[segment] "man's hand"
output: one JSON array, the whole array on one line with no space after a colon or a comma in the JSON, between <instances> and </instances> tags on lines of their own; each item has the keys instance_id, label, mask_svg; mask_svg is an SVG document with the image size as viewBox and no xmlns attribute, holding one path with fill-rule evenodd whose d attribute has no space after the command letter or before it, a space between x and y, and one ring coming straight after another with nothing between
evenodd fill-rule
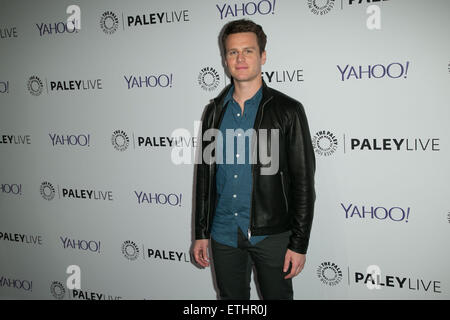
<instances>
[{"instance_id":1,"label":"man's hand","mask_svg":"<svg viewBox=\"0 0 450 320\"><path fill-rule=\"evenodd\" d=\"M200 266L204 267L208 267L209 265L208 249L209 239L203 239L199 240L196 240L194 244L193 251L194 256L195 260Z\"/></svg>"},{"instance_id":2,"label":"man's hand","mask_svg":"<svg viewBox=\"0 0 450 320\"><path fill-rule=\"evenodd\" d=\"M290 263L291 265L291 272L287 275L286 275L284 279L289 279L294 277L298 275L302 270L305 264L306 260L306 255L304 254L297 253L289 249L287 249L287 250L284 263L283 272L287 272L289 268Z\"/></svg>"}]
</instances>

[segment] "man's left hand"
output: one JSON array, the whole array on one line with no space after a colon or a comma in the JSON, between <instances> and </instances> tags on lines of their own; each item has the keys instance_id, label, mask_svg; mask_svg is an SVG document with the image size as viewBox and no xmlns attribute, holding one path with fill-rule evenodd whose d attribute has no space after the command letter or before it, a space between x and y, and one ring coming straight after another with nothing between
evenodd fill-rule
<instances>
[{"instance_id":1,"label":"man's left hand","mask_svg":"<svg viewBox=\"0 0 450 320\"><path fill-rule=\"evenodd\" d=\"M289 268L290 263L291 265L291 270L289 274L284 277L284 279L289 279L294 277L298 275L302 270L305 264L306 260L306 255L304 254L297 253L289 249L287 249L287 250L284 263L283 272L287 272Z\"/></svg>"}]
</instances>

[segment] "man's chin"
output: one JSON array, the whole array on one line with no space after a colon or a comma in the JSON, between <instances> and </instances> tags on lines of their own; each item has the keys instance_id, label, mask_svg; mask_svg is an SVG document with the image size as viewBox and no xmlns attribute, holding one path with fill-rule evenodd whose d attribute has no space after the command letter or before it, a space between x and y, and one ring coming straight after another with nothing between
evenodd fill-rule
<instances>
[{"instance_id":1,"label":"man's chin","mask_svg":"<svg viewBox=\"0 0 450 320\"><path fill-rule=\"evenodd\" d=\"M256 79L256 77L255 76L251 77L247 76L242 76L236 75L238 76L232 76L235 81L242 82L250 82Z\"/></svg>"}]
</instances>

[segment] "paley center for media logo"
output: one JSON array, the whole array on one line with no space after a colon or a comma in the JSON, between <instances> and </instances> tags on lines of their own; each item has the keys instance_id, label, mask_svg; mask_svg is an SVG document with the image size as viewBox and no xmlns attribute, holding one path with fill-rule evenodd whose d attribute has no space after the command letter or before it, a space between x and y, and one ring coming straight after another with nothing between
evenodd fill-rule
<instances>
[{"instance_id":1,"label":"paley center for media logo","mask_svg":"<svg viewBox=\"0 0 450 320\"><path fill-rule=\"evenodd\" d=\"M106 293L93 291L89 290L73 289L68 289L62 282L58 281L52 281L50 285L50 293L55 299L60 300L66 299L73 300L122 300L122 296L117 296Z\"/></svg>"},{"instance_id":2,"label":"paley center for media logo","mask_svg":"<svg viewBox=\"0 0 450 320\"><path fill-rule=\"evenodd\" d=\"M261 73L263 78L266 82L270 84L281 83L302 83L304 80L303 69L285 69L283 70L274 70L264 71Z\"/></svg>"},{"instance_id":3,"label":"paley center for media logo","mask_svg":"<svg viewBox=\"0 0 450 320\"><path fill-rule=\"evenodd\" d=\"M178 10L166 11L156 11L134 14L117 13L111 10L108 10L102 13L99 20L99 24L100 28L105 34L112 35L121 27L122 30L137 28L152 28L156 26L177 23L186 23L190 22L189 9L176 9Z\"/></svg>"},{"instance_id":4,"label":"paley center for media logo","mask_svg":"<svg viewBox=\"0 0 450 320\"><path fill-rule=\"evenodd\" d=\"M198 82L198 83L203 90L208 91L214 91L219 86L220 82L220 76L216 69L212 67L205 67L200 70L200 71L197 78Z\"/></svg>"},{"instance_id":5,"label":"paley center for media logo","mask_svg":"<svg viewBox=\"0 0 450 320\"><path fill-rule=\"evenodd\" d=\"M39 96L43 93L45 88L47 94L53 94L60 93L73 92L94 91L103 89L102 78L92 79L82 79L60 80L49 80L45 79L45 83L38 75L33 75L28 78L27 83L27 89L30 94L34 96Z\"/></svg>"},{"instance_id":6,"label":"paley center for media logo","mask_svg":"<svg viewBox=\"0 0 450 320\"><path fill-rule=\"evenodd\" d=\"M338 265L333 262L327 261L326 262L322 262L318 267L316 271L317 275L321 282L329 286L335 286L340 283L343 277L343 275L342 271Z\"/></svg>"},{"instance_id":7,"label":"paley center for media logo","mask_svg":"<svg viewBox=\"0 0 450 320\"><path fill-rule=\"evenodd\" d=\"M129 134L124 130L118 129L113 132L111 138L111 142L114 149L118 151L126 151L132 142L133 149L165 148L186 148L191 149L197 147L197 138L192 136L182 135L160 136L150 136L140 135L133 133ZM131 141L129 140L131 135Z\"/></svg>"},{"instance_id":8,"label":"paley center for media logo","mask_svg":"<svg viewBox=\"0 0 450 320\"><path fill-rule=\"evenodd\" d=\"M47 181L43 181L40 186L40 193L42 198L46 200L50 201L54 199L57 194L59 199L78 200L83 200L88 201L92 200L99 201L113 201L113 192L108 190L101 190L81 188L74 188L70 186L61 186L57 183L56 188L53 183Z\"/></svg>"},{"instance_id":9,"label":"paley center for media logo","mask_svg":"<svg viewBox=\"0 0 450 320\"><path fill-rule=\"evenodd\" d=\"M332 130L320 130L315 133L312 138L312 142L315 153L320 156L330 156L335 154L341 144L343 153L362 152L440 152L440 137L409 137L405 136L389 137L369 137L349 135L348 133L342 134L342 138L339 138Z\"/></svg>"},{"instance_id":10,"label":"paley center for media logo","mask_svg":"<svg viewBox=\"0 0 450 320\"><path fill-rule=\"evenodd\" d=\"M418 293L435 294L441 294L442 292L440 280L431 280L415 277L405 276L404 274L400 275L391 273L384 273L384 270L377 265L369 265L365 271L358 270L358 271L351 272L349 267L348 273L351 277L349 280L349 285L359 286L364 284L369 290L394 289L404 291L413 291Z\"/></svg>"},{"instance_id":11,"label":"paley center for media logo","mask_svg":"<svg viewBox=\"0 0 450 320\"><path fill-rule=\"evenodd\" d=\"M3 25L1 29L0 27L0 40L6 39L17 38L18 38L17 26L5 26Z\"/></svg>"},{"instance_id":12,"label":"paley center for media logo","mask_svg":"<svg viewBox=\"0 0 450 320\"><path fill-rule=\"evenodd\" d=\"M122 243L121 250L122 255L129 261L134 261L140 258L144 260L153 261L183 262L188 263L192 261L191 253L183 251L163 249L151 247L147 247L143 244L139 246L137 243L131 240L127 240ZM140 248L143 248L141 253Z\"/></svg>"},{"instance_id":13,"label":"paley center for media logo","mask_svg":"<svg viewBox=\"0 0 450 320\"><path fill-rule=\"evenodd\" d=\"M335 8L336 0L306 0L306 4L310 12L318 16L322 16L327 14ZM359 5L370 5L371 3L375 3L379 4L383 2L389 0L351 0L343 1L345 0L340 0L340 9L342 10L349 7L355 7Z\"/></svg>"},{"instance_id":14,"label":"paley center for media logo","mask_svg":"<svg viewBox=\"0 0 450 320\"><path fill-rule=\"evenodd\" d=\"M321 156L329 156L333 154L334 154L338 147L338 141L336 137L333 132L326 130L322 130L315 133L312 139L312 143L315 153Z\"/></svg>"},{"instance_id":15,"label":"paley center for media logo","mask_svg":"<svg viewBox=\"0 0 450 320\"><path fill-rule=\"evenodd\" d=\"M2 231L1 233L0 231L0 241L7 241L11 243L16 243L34 245L43 245L43 240L41 235L31 234L14 233L10 232L6 232Z\"/></svg>"},{"instance_id":16,"label":"paley center for media logo","mask_svg":"<svg viewBox=\"0 0 450 320\"><path fill-rule=\"evenodd\" d=\"M360 270L352 271L349 265L346 269L347 281L346 280L348 286L353 287L365 286L368 290L383 289L405 290L414 291L419 293L423 292L427 294L438 294L442 293L441 284L441 280L426 280L420 277L411 277L403 275L398 275L391 273L385 273L383 269L377 265L370 265L363 271ZM318 280L325 285L331 287L335 287L343 285L344 273L341 266L331 261L325 261L320 264L316 270Z\"/></svg>"}]
</instances>

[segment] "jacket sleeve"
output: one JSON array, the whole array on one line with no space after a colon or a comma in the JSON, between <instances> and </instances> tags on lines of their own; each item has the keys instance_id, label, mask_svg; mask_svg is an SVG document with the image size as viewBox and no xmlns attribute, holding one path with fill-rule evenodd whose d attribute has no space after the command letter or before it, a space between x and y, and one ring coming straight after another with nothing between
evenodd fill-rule
<instances>
[{"instance_id":1,"label":"jacket sleeve","mask_svg":"<svg viewBox=\"0 0 450 320\"><path fill-rule=\"evenodd\" d=\"M209 166L203 158L203 151L206 144L203 140L204 133L207 129L205 117L203 117L201 126L199 132L200 137L198 137L199 144L197 149L195 169L195 210L194 208L195 216L194 215L195 223L195 239L208 239L210 235L208 226L209 220L208 213L209 215Z\"/></svg>"},{"instance_id":2,"label":"jacket sleeve","mask_svg":"<svg viewBox=\"0 0 450 320\"><path fill-rule=\"evenodd\" d=\"M302 105L299 101L295 108L287 134L288 166L291 179L291 201L290 210L292 210L292 233L288 248L298 253L306 254L308 246L313 217L315 197L314 177L315 171L315 156L313 148L306 115Z\"/></svg>"}]
</instances>

